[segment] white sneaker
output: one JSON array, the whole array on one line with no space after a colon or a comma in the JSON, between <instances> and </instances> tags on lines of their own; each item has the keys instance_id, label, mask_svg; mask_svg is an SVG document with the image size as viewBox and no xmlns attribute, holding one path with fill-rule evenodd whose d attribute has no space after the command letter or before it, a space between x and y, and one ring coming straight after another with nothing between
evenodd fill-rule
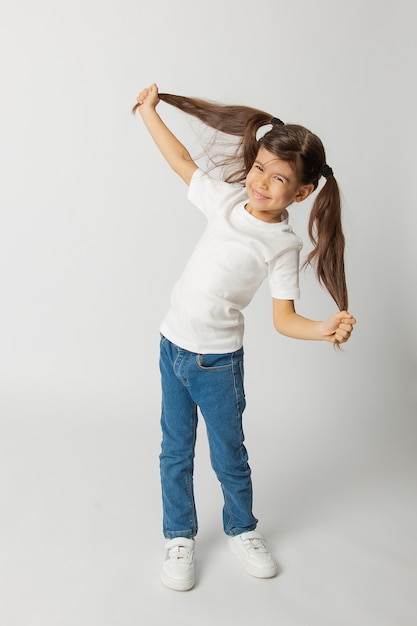
<instances>
[{"instance_id":1,"label":"white sneaker","mask_svg":"<svg viewBox=\"0 0 417 626\"><path fill-rule=\"evenodd\" d=\"M243 565L246 572L255 577L262 578L270 578L276 576L278 572L278 566L275 560L265 546L265 539L256 531L249 531L233 537L229 537L229 546L232 553L236 555Z\"/></svg>"},{"instance_id":2,"label":"white sneaker","mask_svg":"<svg viewBox=\"0 0 417 626\"><path fill-rule=\"evenodd\" d=\"M191 589L194 585L195 581L194 566L194 539L183 538L182 537L169 540L166 544L166 554L161 575L161 581L168 588L179 591L185 591Z\"/></svg>"}]
</instances>

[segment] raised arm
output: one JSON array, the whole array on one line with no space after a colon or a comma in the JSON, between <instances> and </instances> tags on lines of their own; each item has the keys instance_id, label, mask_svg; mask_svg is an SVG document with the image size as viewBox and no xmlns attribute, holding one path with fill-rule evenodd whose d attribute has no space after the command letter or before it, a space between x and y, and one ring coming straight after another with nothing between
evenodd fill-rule
<instances>
[{"instance_id":1,"label":"raised arm","mask_svg":"<svg viewBox=\"0 0 417 626\"><path fill-rule=\"evenodd\" d=\"M155 143L166 160L173 170L189 185L192 176L197 167L186 148L173 134L164 123L156 111L156 107L159 102L158 89L155 83L148 88L141 91L137 98L139 112L147 128Z\"/></svg>"},{"instance_id":2,"label":"raised arm","mask_svg":"<svg viewBox=\"0 0 417 626\"><path fill-rule=\"evenodd\" d=\"M346 311L337 312L325 321L314 321L297 314L292 300L283 300L273 299L273 319L276 330L282 334L293 338L309 340L320 340L338 344L345 343L349 338L356 320L351 314Z\"/></svg>"}]
</instances>

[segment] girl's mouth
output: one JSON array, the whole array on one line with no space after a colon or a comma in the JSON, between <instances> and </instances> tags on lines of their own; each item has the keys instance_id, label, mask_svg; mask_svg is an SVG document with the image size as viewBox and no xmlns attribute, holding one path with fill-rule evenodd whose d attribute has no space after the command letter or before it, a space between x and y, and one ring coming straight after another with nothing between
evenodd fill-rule
<instances>
[{"instance_id":1,"label":"girl's mouth","mask_svg":"<svg viewBox=\"0 0 417 626\"><path fill-rule=\"evenodd\" d=\"M256 190L253 187L252 190L252 194L255 200L268 200L269 198Z\"/></svg>"}]
</instances>

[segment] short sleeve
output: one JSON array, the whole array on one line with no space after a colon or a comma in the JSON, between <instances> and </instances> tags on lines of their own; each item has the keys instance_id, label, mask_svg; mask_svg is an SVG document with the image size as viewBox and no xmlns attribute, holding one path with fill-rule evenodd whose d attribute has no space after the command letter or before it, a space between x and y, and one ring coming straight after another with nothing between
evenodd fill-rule
<instances>
[{"instance_id":1,"label":"short sleeve","mask_svg":"<svg viewBox=\"0 0 417 626\"><path fill-rule=\"evenodd\" d=\"M299 269L301 245L295 246L285 250L272 260L269 264L269 284L272 298L287 300L292 300L299 299L300 295L299 282Z\"/></svg>"},{"instance_id":2,"label":"short sleeve","mask_svg":"<svg viewBox=\"0 0 417 626\"><path fill-rule=\"evenodd\" d=\"M225 182L211 177L200 169L197 169L193 174L189 185L187 197L189 201L204 213L208 217L225 207L234 203L245 197L245 191L243 187Z\"/></svg>"}]
</instances>

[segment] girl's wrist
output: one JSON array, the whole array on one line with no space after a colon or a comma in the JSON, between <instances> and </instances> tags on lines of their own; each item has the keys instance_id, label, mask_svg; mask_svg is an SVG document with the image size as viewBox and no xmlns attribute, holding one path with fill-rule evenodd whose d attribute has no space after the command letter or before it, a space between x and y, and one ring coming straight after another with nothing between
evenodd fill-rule
<instances>
[{"instance_id":1,"label":"girl's wrist","mask_svg":"<svg viewBox=\"0 0 417 626\"><path fill-rule=\"evenodd\" d=\"M328 340L328 329L327 329L324 321L320 321L319 323L318 321L318 329L317 327L318 332L318 336L319 340L325 341Z\"/></svg>"},{"instance_id":2,"label":"girl's wrist","mask_svg":"<svg viewBox=\"0 0 417 626\"><path fill-rule=\"evenodd\" d=\"M142 105L143 106L139 107L139 112L142 118L143 118L150 114L151 115L155 113L156 113L156 105L149 105L149 103L146 107Z\"/></svg>"}]
</instances>

